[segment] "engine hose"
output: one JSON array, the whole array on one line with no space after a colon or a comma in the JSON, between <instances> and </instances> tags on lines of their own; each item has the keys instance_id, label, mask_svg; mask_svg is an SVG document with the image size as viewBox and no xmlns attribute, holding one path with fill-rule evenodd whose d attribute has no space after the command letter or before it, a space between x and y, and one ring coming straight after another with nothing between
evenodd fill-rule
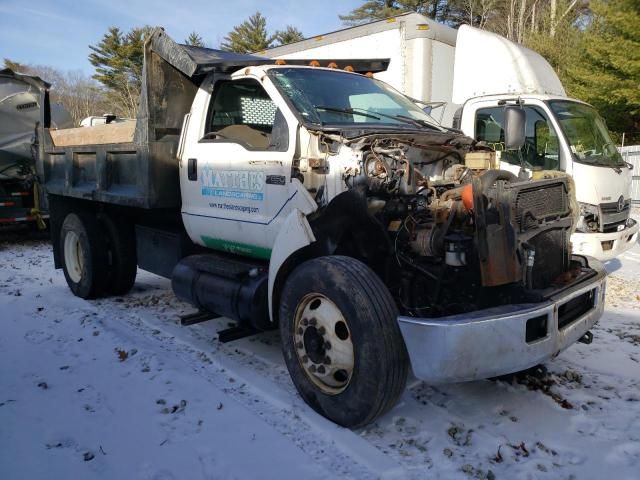
<instances>
[{"instance_id":1,"label":"engine hose","mask_svg":"<svg viewBox=\"0 0 640 480\"><path fill-rule=\"evenodd\" d=\"M462 187L457 187L446 191L441 195L441 199L442 201L446 201L452 198L455 199L459 199L465 186L460 186Z\"/></svg>"},{"instance_id":2,"label":"engine hose","mask_svg":"<svg viewBox=\"0 0 640 480\"><path fill-rule=\"evenodd\" d=\"M504 180L510 182L517 181L518 177L512 173L508 171L504 170L489 170L484 174L480 177L480 181L482 192L486 192L488 188L492 186L497 180Z\"/></svg>"}]
</instances>

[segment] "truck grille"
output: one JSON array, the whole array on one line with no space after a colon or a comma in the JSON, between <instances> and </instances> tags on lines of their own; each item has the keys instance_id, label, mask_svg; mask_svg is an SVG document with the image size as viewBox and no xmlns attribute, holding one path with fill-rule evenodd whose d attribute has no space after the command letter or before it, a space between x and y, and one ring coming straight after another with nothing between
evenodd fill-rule
<instances>
[{"instance_id":1,"label":"truck grille","mask_svg":"<svg viewBox=\"0 0 640 480\"><path fill-rule=\"evenodd\" d=\"M622 210L618 211L618 202L604 203L600 204L600 208L603 214L615 214L626 211L630 210L630 199L625 201L624 201Z\"/></svg>"},{"instance_id":2,"label":"truck grille","mask_svg":"<svg viewBox=\"0 0 640 480\"><path fill-rule=\"evenodd\" d=\"M608 233L617 231L618 226L626 224L630 211L631 202L630 199L623 203L622 208L619 212L618 207L618 202L604 203L599 206L601 214L600 215L600 232Z\"/></svg>"},{"instance_id":3,"label":"truck grille","mask_svg":"<svg viewBox=\"0 0 640 480\"><path fill-rule=\"evenodd\" d=\"M521 231L527 230L533 226L538 224L539 220L555 216L563 216L569 213L569 203L568 196L564 182L547 185L542 188L521 189L517 194L515 202L515 220L520 227Z\"/></svg>"}]
</instances>

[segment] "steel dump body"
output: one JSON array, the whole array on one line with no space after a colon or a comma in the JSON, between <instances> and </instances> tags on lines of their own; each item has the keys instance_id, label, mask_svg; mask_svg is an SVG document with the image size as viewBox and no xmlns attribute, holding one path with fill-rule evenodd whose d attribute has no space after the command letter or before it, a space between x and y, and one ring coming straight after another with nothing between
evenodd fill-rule
<instances>
[{"instance_id":1,"label":"steel dump body","mask_svg":"<svg viewBox=\"0 0 640 480\"><path fill-rule=\"evenodd\" d=\"M160 29L155 29L145 47L141 95L135 124L107 125L58 131L48 129L48 94L44 99L38 171L49 194L142 208L179 208L180 196L177 153L184 117L189 112L196 93L203 79L211 73L227 74L246 66L273 64L273 60L261 57L177 44ZM349 64L355 71L377 72L386 69L389 60L374 59L365 61L351 60L336 63L339 68ZM306 60L288 63L307 64Z\"/></svg>"},{"instance_id":2,"label":"steel dump body","mask_svg":"<svg viewBox=\"0 0 640 480\"><path fill-rule=\"evenodd\" d=\"M40 173L49 194L143 208L172 208L180 206L180 195L176 154L183 117L189 110L198 87L198 77L190 78L161 57L162 53L184 68L191 67L194 72L196 64L186 52L168 39L175 46L173 54L170 48L162 49L165 37L160 30L155 30L151 41L146 44L143 81L139 107L135 125L128 125L128 131L113 132L121 126L108 125L57 132L47 129L48 123L43 119L40 152Z\"/></svg>"}]
</instances>

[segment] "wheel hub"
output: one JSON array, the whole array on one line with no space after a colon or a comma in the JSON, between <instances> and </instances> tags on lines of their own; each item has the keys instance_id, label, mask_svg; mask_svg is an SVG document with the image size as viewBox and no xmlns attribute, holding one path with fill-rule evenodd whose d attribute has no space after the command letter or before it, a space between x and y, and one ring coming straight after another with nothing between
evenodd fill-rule
<instances>
[{"instance_id":1,"label":"wheel hub","mask_svg":"<svg viewBox=\"0 0 640 480\"><path fill-rule=\"evenodd\" d=\"M76 232L68 231L64 238L64 259L66 266L67 272L72 281L77 283L81 280L84 267L83 262L82 248L79 237Z\"/></svg>"},{"instance_id":2,"label":"wheel hub","mask_svg":"<svg viewBox=\"0 0 640 480\"><path fill-rule=\"evenodd\" d=\"M324 340L323 336L319 333L317 328L313 327L308 327L305 331L303 338L304 347L309 357L313 363L322 363L325 356Z\"/></svg>"},{"instance_id":3,"label":"wheel hub","mask_svg":"<svg viewBox=\"0 0 640 480\"><path fill-rule=\"evenodd\" d=\"M323 295L315 293L305 296L297 308L294 323L294 338L298 359L308 378L324 392L330 394L339 394L348 386L354 367L355 360L351 335L347 322L339 308L328 298Z\"/></svg>"}]
</instances>

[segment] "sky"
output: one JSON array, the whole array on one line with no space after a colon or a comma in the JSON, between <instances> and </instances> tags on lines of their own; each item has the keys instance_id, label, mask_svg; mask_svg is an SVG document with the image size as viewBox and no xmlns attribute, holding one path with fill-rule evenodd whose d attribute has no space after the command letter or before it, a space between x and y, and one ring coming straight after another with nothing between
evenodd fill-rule
<instances>
[{"instance_id":1,"label":"sky","mask_svg":"<svg viewBox=\"0 0 640 480\"><path fill-rule=\"evenodd\" d=\"M125 32L134 27L147 25L162 26L171 37L180 43L194 30L202 36L207 46L217 48L227 33L258 10L267 18L269 34L288 25L296 26L307 37L336 30L344 27L337 15L349 13L354 8L362 4L363 0L327 0L310 2L291 0L274 0L267 2L252 0L76 0L0 0L0 60L7 58L20 63L46 65L65 70L81 70L87 74L93 74L93 69L87 58L90 52L89 45L96 45L111 26L116 26Z\"/></svg>"}]
</instances>

